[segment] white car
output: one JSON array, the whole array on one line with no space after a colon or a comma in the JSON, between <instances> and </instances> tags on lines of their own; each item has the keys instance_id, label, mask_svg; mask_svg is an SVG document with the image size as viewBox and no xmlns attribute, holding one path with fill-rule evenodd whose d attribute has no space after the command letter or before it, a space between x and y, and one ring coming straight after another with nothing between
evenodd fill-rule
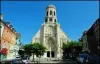
<instances>
[{"instance_id":1,"label":"white car","mask_svg":"<svg viewBox=\"0 0 100 64\"><path fill-rule=\"evenodd\" d=\"M26 64L28 64L28 60L21 60Z\"/></svg>"}]
</instances>

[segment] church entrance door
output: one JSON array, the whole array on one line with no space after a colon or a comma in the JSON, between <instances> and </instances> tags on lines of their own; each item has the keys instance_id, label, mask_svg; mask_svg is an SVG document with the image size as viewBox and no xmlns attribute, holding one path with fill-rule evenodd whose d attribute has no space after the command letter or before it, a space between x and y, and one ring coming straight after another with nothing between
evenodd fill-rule
<instances>
[{"instance_id":1,"label":"church entrance door","mask_svg":"<svg viewBox=\"0 0 100 64\"><path fill-rule=\"evenodd\" d=\"M51 51L51 57L54 57L54 51Z\"/></svg>"},{"instance_id":2,"label":"church entrance door","mask_svg":"<svg viewBox=\"0 0 100 64\"><path fill-rule=\"evenodd\" d=\"M54 51L47 51L47 57L53 57L51 58L55 57Z\"/></svg>"},{"instance_id":3,"label":"church entrance door","mask_svg":"<svg viewBox=\"0 0 100 64\"><path fill-rule=\"evenodd\" d=\"M53 57L51 58L55 57L56 54L55 53L57 49L56 46L56 44L53 38L51 37L49 37L48 40L47 44L48 43L47 45L48 49L47 53L47 57Z\"/></svg>"}]
</instances>

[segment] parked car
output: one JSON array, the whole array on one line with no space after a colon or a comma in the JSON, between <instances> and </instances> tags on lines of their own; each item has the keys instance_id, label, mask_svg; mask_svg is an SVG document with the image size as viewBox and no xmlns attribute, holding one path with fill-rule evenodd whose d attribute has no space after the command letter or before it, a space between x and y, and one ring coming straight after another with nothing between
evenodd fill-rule
<instances>
[{"instance_id":1,"label":"parked car","mask_svg":"<svg viewBox=\"0 0 100 64\"><path fill-rule=\"evenodd\" d=\"M88 59L88 63L91 63L100 64L100 57L98 56L89 56Z\"/></svg>"},{"instance_id":2,"label":"parked car","mask_svg":"<svg viewBox=\"0 0 100 64\"><path fill-rule=\"evenodd\" d=\"M23 60L22 59L23 63L28 64L29 63L28 60Z\"/></svg>"},{"instance_id":3,"label":"parked car","mask_svg":"<svg viewBox=\"0 0 100 64\"><path fill-rule=\"evenodd\" d=\"M2 60L1 62L0 60L0 64L11 64L11 61L7 60Z\"/></svg>"},{"instance_id":4,"label":"parked car","mask_svg":"<svg viewBox=\"0 0 100 64\"><path fill-rule=\"evenodd\" d=\"M85 53L81 54L79 54L79 57L78 55L77 60L78 64L82 64L88 62L88 59L89 55Z\"/></svg>"},{"instance_id":5,"label":"parked car","mask_svg":"<svg viewBox=\"0 0 100 64\"><path fill-rule=\"evenodd\" d=\"M17 64L15 63L19 64L21 63L24 64L24 62L20 59L16 59L11 61L12 64Z\"/></svg>"},{"instance_id":6,"label":"parked car","mask_svg":"<svg viewBox=\"0 0 100 64\"><path fill-rule=\"evenodd\" d=\"M0 64L21 64L19 63L24 64L24 62L20 59L13 59L11 60L6 60L0 61Z\"/></svg>"}]
</instances>

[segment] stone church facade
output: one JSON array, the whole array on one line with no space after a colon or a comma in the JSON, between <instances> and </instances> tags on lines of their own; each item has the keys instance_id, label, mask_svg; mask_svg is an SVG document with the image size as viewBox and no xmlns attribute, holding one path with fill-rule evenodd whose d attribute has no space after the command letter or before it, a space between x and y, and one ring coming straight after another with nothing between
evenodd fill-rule
<instances>
[{"instance_id":1,"label":"stone church facade","mask_svg":"<svg viewBox=\"0 0 100 64\"><path fill-rule=\"evenodd\" d=\"M32 39L32 43L34 43L38 42L43 44L47 49L47 50L43 56L41 57L46 58L61 58L63 54L62 47L63 43L67 43L69 40L70 42L70 40L67 35L63 32L60 26L60 24L58 24L57 19L56 9L54 5L49 5L48 7L47 5L46 12L45 20L40 29Z\"/></svg>"}]
</instances>

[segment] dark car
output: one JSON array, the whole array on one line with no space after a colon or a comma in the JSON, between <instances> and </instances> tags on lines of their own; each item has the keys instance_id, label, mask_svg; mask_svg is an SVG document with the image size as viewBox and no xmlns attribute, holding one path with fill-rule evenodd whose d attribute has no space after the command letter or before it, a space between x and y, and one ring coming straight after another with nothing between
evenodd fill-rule
<instances>
[{"instance_id":1,"label":"dark car","mask_svg":"<svg viewBox=\"0 0 100 64\"><path fill-rule=\"evenodd\" d=\"M2 60L1 62L0 60L0 64L10 64L12 63L8 60Z\"/></svg>"},{"instance_id":2,"label":"dark car","mask_svg":"<svg viewBox=\"0 0 100 64\"><path fill-rule=\"evenodd\" d=\"M11 63L14 64L20 64L20 63L24 64L24 62L20 59L14 59L16 60L12 60Z\"/></svg>"},{"instance_id":3,"label":"dark car","mask_svg":"<svg viewBox=\"0 0 100 64\"><path fill-rule=\"evenodd\" d=\"M6 60L0 61L0 64L24 64L24 62L20 59L13 59L11 60Z\"/></svg>"},{"instance_id":4,"label":"dark car","mask_svg":"<svg viewBox=\"0 0 100 64\"><path fill-rule=\"evenodd\" d=\"M79 54L79 57L78 55L76 62L77 60L78 64L85 64L87 62L88 58L89 55L85 53L81 54Z\"/></svg>"},{"instance_id":5,"label":"dark car","mask_svg":"<svg viewBox=\"0 0 100 64\"><path fill-rule=\"evenodd\" d=\"M98 56L89 56L88 59L88 63L91 63L94 64L92 63L96 64L100 64L100 57Z\"/></svg>"}]
</instances>

